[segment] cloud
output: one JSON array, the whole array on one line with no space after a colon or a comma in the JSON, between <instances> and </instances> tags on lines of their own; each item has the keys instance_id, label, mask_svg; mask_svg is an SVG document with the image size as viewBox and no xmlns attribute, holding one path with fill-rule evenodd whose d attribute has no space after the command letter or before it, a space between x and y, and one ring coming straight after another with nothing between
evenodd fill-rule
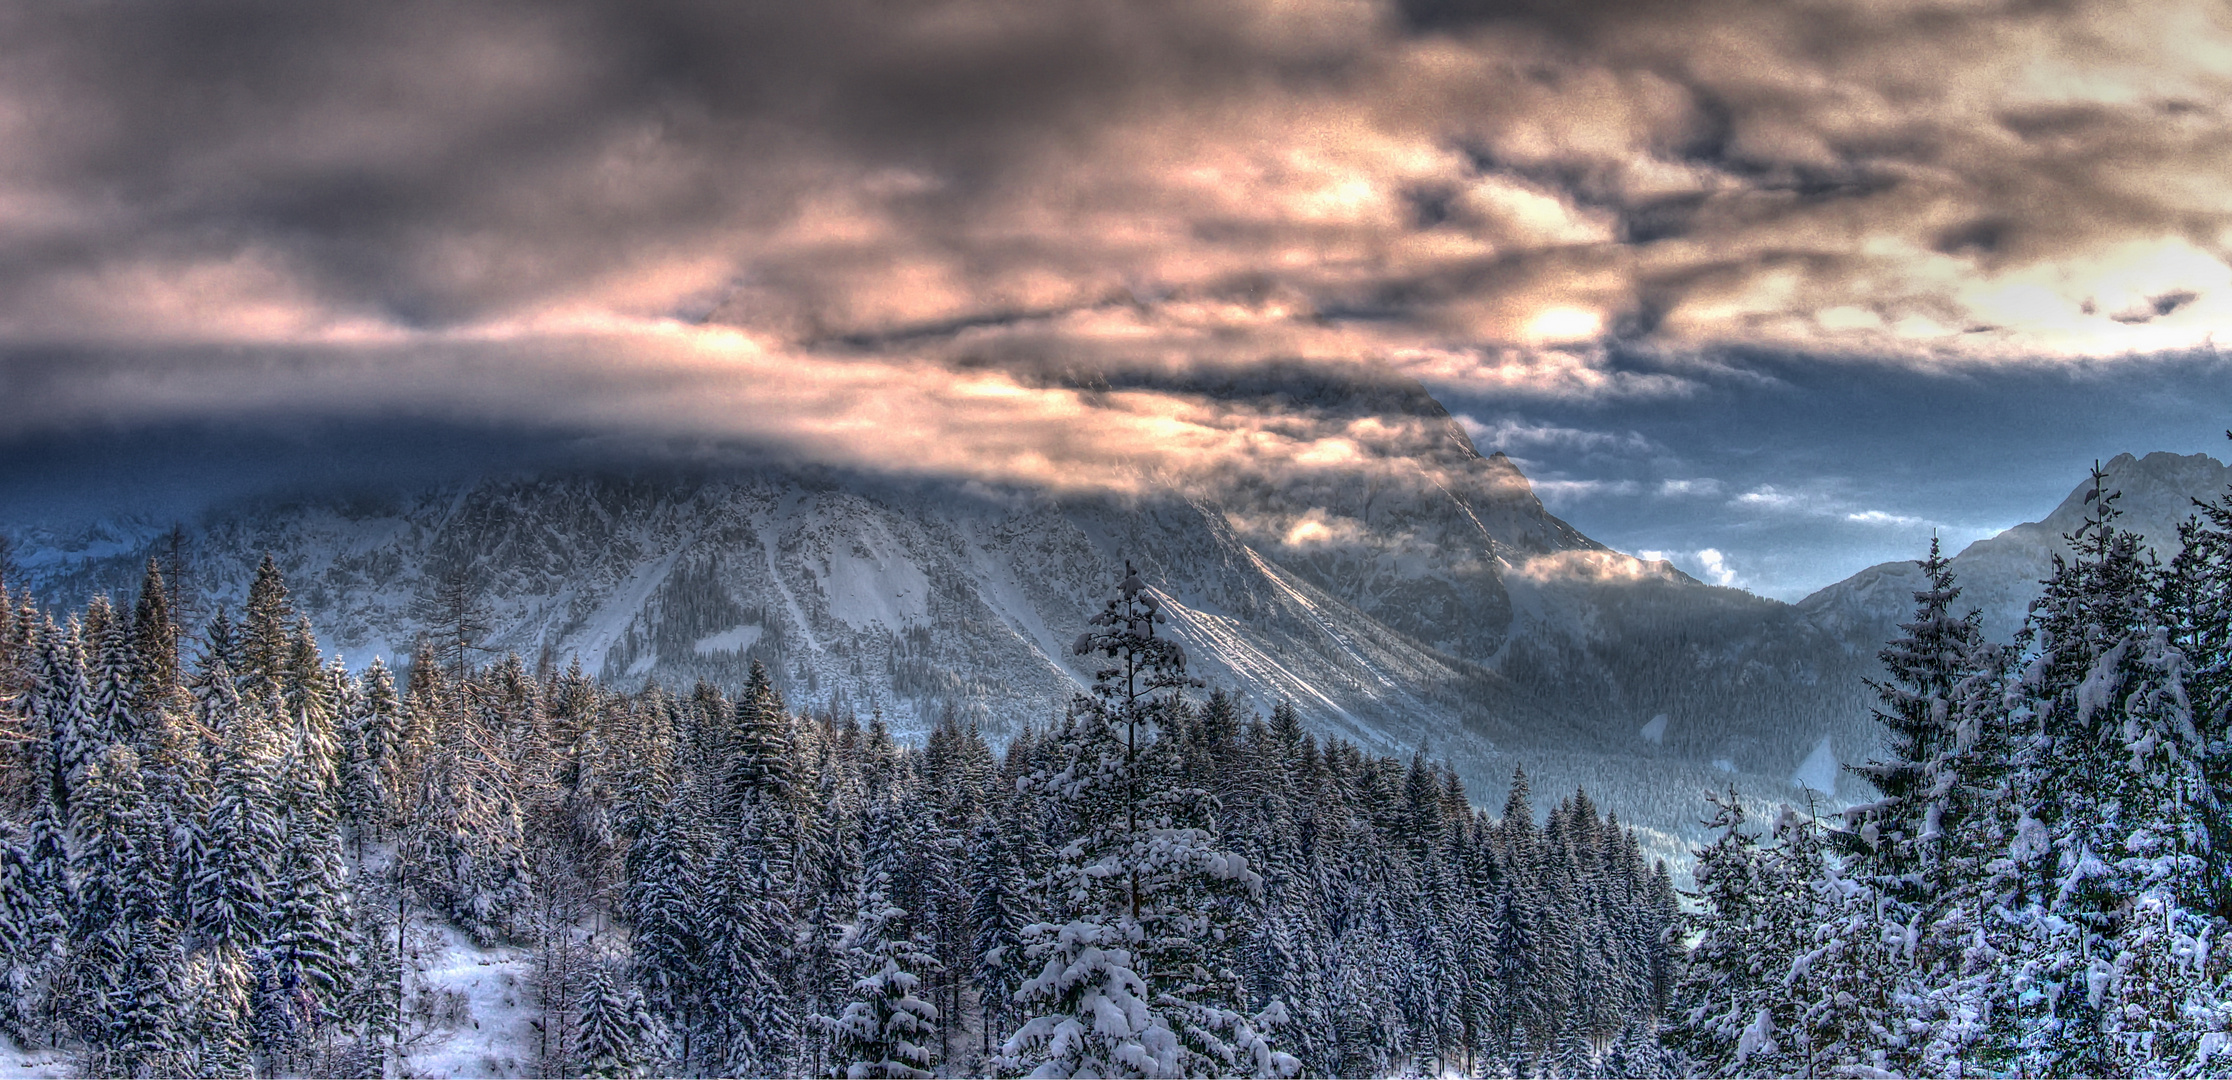
<instances>
[{"instance_id":1,"label":"cloud","mask_svg":"<svg viewBox=\"0 0 2232 1080\"><path fill-rule=\"evenodd\" d=\"M1315 507L1296 519L1283 535L1281 541L1287 548L1306 549L1333 546L1365 546L1371 539L1370 531L1354 518L1330 514L1323 507Z\"/></svg>"},{"instance_id":2,"label":"cloud","mask_svg":"<svg viewBox=\"0 0 2232 1080\"><path fill-rule=\"evenodd\" d=\"M1844 517L1846 521L1863 524L1896 526L1904 528L1939 525L1924 518L1892 513L1880 510L1867 510L1847 513Z\"/></svg>"},{"instance_id":3,"label":"cloud","mask_svg":"<svg viewBox=\"0 0 2232 1080\"><path fill-rule=\"evenodd\" d=\"M1655 489L1655 494L1668 498L1720 498L1726 486L1719 480L1712 478L1663 479Z\"/></svg>"},{"instance_id":4,"label":"cloud","mask_svg":"<svg viewBox=\"0 0 2232 1080\"><path fill-rule=\"evenodd\" d=\"M1725 556L1718 549L1704 548L1695 553L1695 558L1702 569L1706 579L1717 585L1732 587L1738 586L1741 580L1734 568L1729 565Z\"/></svg>"},{"instance_id":5,"label":"cloud","mask_svg":"<svg viewBox=\"0 0 2232 1080\"><path fill-rule=\"evenodd\" d=\"M1643 490L1639 482L1628 480L1581 479L1575 480L1548 478L1532 480L1531 486L1549 505L1560 506L1584 499L1607 496L1616 497L1632 497Z\"/></svg>"},{"instance_id":6,"label":"cloud","mask_svg":"<svg viewBox=\"0 0 2232 1080\"><path fill-rule=\"evenodd\" d=\"M1627 582L1649 580L1675 580L1672 564L1663 558L1663 553L1643 552L1639 557L1611 551L1566 551L1534 556L1523 560L1512 569L1520 575L1538 581L1567 580L1584 580L1600 582Z\"/></svg>"},{"instance_id":7,"label":"cloud","mask_svg":"<svg viewBox=\"0 0 2232 1080\"><path fill-rule=\"evenodd\" d=\"M1660 452L1664 449L1636 432L1605 432L1529 421L1515 417L1501 417L1490 424L1468 415L1458 415L1456 419L1476 445L1486 449L1523 452L1529 447L1548 447L1571 452L1637 455Z\"/></svg>"},{"instance_id":8,"label":"cloud","mask_svg":"<svg viewBox=\"0 0 2232 1080\"><path fill-rule=\"evenodd\" d=\"M1636 552L1637 557L1647 563L1667 562L1677 566L1714 585L1735 588L1745 587L1746 579L1736 571L1722 551L1709 547L1694 551L1676 552L1648 550Z\"/></svg>"},{"instance_id":9,"label":"cloud","mask_svg":"<svg viewBox=\"0 0 2232 1080\"><path fill-rule=\"evenodd\" d=\"M1728 502L1733 506L1787 517L1820 519L1842 523L1903 529L1953 529L1945 522L1873 508L1854 507L1853 481L1847 477L1816 481L1800 491L1771 485L1762 485L1738 494Z\"/></svg>"},{"instance_id":10,"label":"cloud","mask_svg":"<svg viewBox=\"0 0 2232 1080\"><path fill-rule=\"evenodd\" d=\"M1697 4L1302 0L1144 6L1108 0L747 5L579 3L262 8L209 5L35 5L0 14L0 381L55 409L40 424L351 406L739 436L812 457L1055 481L1120 446L1145 470L1233 460L1325 461L1348 435L1295 434L1275 418L1143 388L1141 378L1295 362L1395 368L1434 385L1512 401L1690 399L1730 372L1717 353L1738 346L1952 367L2207 346L2232 316L2232 202L2219 179L2232 136L2232 24L2198 0L1997 4L1710 0ZM1617 435L1498 429L1510 441Z\"/></svg>"},{"instance_id":11,"label":"cloud","mask_svg":"<svg viewBox=\"0 0 2232 1080\"><path fill-rule=\"evenodd\" d=\"M0 367L0 393L20 410L17 436L101 427L130 429L181 413L249 425L332 416L368 416L660 439L702 439L759 457L1068 491L1213 490L1273 475L1304 494L1312 485L1345 491L1372 477L1419 488L1493 481L1486 463L1457 451L1448 422L1380 400L1350 401L1355 385L1324 407L1295 402L1286 392L1308 376L1298 369L1254 386L1197 369L1198 385L1166 380L1133 388L1098 380L1080 383L989 366L966 370L918 357L817 355L729 328L667 321L623 325L540 326L463 330L402 343L379 340L305 350L270 346L90 352L55 351ZM1324 540L1355 523L1328 517Z\"/></svg>"},{"instance_id":12,"label":"cloud","mask_svg":"<svg viewBox=\"0 0 2232 1080\"><path fill-rule=\"evenodd\" d=\"M1781 490L1773 485L1763 485L1755 489L1738 494L1732 502L1741 506L1781 511L1810 512L1821 512L1822 497L1816 495L1797 493Z\"/></svg>"}]
</instances>

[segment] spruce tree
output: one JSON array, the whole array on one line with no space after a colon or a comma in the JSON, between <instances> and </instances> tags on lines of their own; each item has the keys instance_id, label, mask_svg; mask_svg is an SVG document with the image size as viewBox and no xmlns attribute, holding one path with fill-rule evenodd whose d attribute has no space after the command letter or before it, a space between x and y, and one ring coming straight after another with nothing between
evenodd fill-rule
<instances>
[{"instance_id":1,"label":"spruce tree","mask_svg":"<svg viewBox=\"0 0 2232 1080\"><path fill-rule=\"evenodd\" d=\"M101 1075L180 1072L186 1070L185 1015L179 928L171 915L172 884L167 840L147 800L134 749L119 742L88 768L72 813L70 864L75 884L66 1012L86 1051L89 1072Z\"/></svg>"},{"instance_id":2,"label":"spruce tree","mask_svg":"<svg viewBox=\"0 0 2232 1080\"><path fill-rule=\"evenodd\" d=\"M709 867L709 877L697 921L697 936L703 947L698 991L718 1022L707 1033L721 1045L715 1060L721 1072L740 1075L777 1074L788 1071L797 1051L798 1023L790 1000L788 983L793 962L791 915L781 880L775 874L770 841L755 809L749 811Z\"/></svg>"},{"instance_id":3,"label":"spruce tree","mask_svg":"<svg viewBox=\"0 0 2232 1080\"><path fill-rule=\"evenodd\" d=\"M648 1008L640 991L605 964L595 965L576 1005L580 1018L569 1054L586 1076L597 1078L630 1078L642 1076L655 1059L662 1034L657 1020Z\"/></svg>"},{"instance_id":4,"label":"spruce tree","mask_svg":"<svg viewBox=\"0 0 2232 1080\"><path fill-rule=\"evenodd\" d=\"M1827 881L1835 912L1820 930L1827 953L1816 964L1816 1040L1850 1063L1891 1071L1927 1071L1947 1063L1945 1040L1964 1041L1954 1030L1978 1011L1963 958L1973 945L1974 914L1983 900L1974 887L2005 843L1994 826L2005 792L2001 781L2009 748L2001 709L2003 652L1984 640L1978 613L1954 614L1960 589L1934 537L1912 615L1879 654L1889 678L1871 685L1881 703L1875 714L1891 735L1886 757L1852 769L1872 782L1883 798L1845 811L1847 864Z\"/></svg>"},{"instance_id":5,"label":"spruce tree","mask_svg":"<svg viewBox=\"0 0 2232 1080\"><path fill-rule=\"evenodd\" d=\"M984 1052L989 1056L991 1032L1004 1027L1024 975L1022 930L1028 923L1026 885L1017 847L1007 834L1007 828L996 815L988 815L980 821L972 837L965 865L971 903L969 923L973 928L974 977L983 999Z\"/></svg>"},{"instance_id":6,"label":"spruce tree","mask_svg":"<svg viewBox=\"0 0 2232 1080\"><path fill-rule=\"evenodd\" d=\"M355 936L356 923L340 832L316 749L301 730L277 765L277 808L281 839L279 869L272 879L263 963L277 992L258 1002L259 1016L258 1030L287 1032L288 1039L263 1049L273 1060L299 1064L339 1015L338 1008L355 976L361 942Z\"/></svg>"},{"instance_id":7,"label":"spruce tree","mask_svg":"<svg viewBox=\"0 0 2232 1080\"><path fill-rule=\"evenodd\" d=\"M89 696L86 706L87 727L84 735L96 756L113 743L139 744L140 683L139 660L126 622L109 608L106 597L97 597L89 611L98 616L88 618L88 626L98 628L87 640L88 664L87 677Z\"/></svg>"},{"instance_id":8,"label":"spruce tree","mask_svg":"<svg viewBox=\"0 0 2232 1080\"><path fill-rule=\"evenodd\" d=\"M179 655L179 627L175 619L169 589L156 558L151 556L147 563L135 609L130 637L136 671L140 674L142 703L151 707L177 707L176 697L184 687Z\"/></svg>"},{"instance_id":9,"label":"spruce tree","mask_svg":"<svg viewBox=\"0 0 2232 1080\"><path fill-rule=\"evenodd\" d=\"M756 658L750 667L747 685L734 707L732 731L723 752L723 792L731 813L738 813L744 805L758 805L772 828L779 830L795 829L795 819L786 827L776 817L795 818L799 795L794 765L795 739L791 717L778 689L773 684L765 667Z\"/></svg>"},{"instance_id":10,"label":"spruce tree","mask_svg":"<svg viewBox=\"0 0 2232 1080\"><path fill-rule=\"evenodd\" d=\"M2232 492L2210 501L2195 500L2196 515L2180 527L2180 549L2160 581L2162 615L2172 636L2169 643L2186 657L2186 686L2192 714L2201 736L2203 773L2211 792L2232 792ZM2204 884L2209 912L2219 917L2232 917L2232 815L2214 814L2203 819L2209 840L2204 859Z\"/></svg>"},{"instance_id":11,"label":"spruce tree","mask_svg":"<svg viewBox=\"0 0 2232 1080\"><path fill-rule=\"evenodd\" d=\"M2107 1073L2146 1072L2192 1029L2176 1018L2183 989L2158 977L2134 977L2134 966L2153 972L2172 965L2153 953L2192 949L2204 923L2194 909L2208 902L2203 868L2208 839L2201 821L2220 812L2201 766L2205 755L2185 689L2187 656L2169 643L2169 631L2153 608L2154 567L2132 534L2116 528L2116 496L2097 467L2087 499L2094 510L2068 539L2076 557L2059 558L2027 625L2034 647L2022 681L2023 701L2039 733L2023 767L2032 839L2017 835L2025 898L2034 914L2025 948L2043 991L2022 1011L2048 1020L2020 1053L2025 1071ZM2133 916L2150 911L2159 935Z\"/></svg>"},{"instance_id":12,"label":"spruce tree","mask_svg":"<svg viewBox=\"0 0 2232 1080\"><path fill-rule=\"evenodd\" d=\"M69 820L71 792L81 783L86 769L107 747L96 735L78 621L74 617L61 629L48 619L39 632L35 664L25 699L31 735L41 742L35 768L59 819Z\"/></svg>"},{"instance_id":13,"label":"spruce tree","mask_svg":"<svg viewBox=\"0 0 2232 1080\"><path fill-rule=\"evenodd\" d=\"M1745 826L1747 817L1733 788L1724 796L1708 796L1714 815L1705 823L1719 835L1698 854L1694 875L1701 907L1688 928L1696 938L1674 992L1677 1014L1672 1040L1701 1076L1801 1075L1806 1063L1802 1009L1785 984L1817 921L1806 891L1814 878L1819 850L1810 823L1799 824L1787 809L1773 831L1780 844L1766 849Z\"/></svg>"},{"instance_id":14,"label":"spruce tree","mask_svg":"<svg viewBox=\"0 0 2232 1080\"><path fill-rule=\"evenodd\" d=\"M68 953L70 897L64 840L51 803L41 803L35 808L29 827L20 838L0 834L0 1030L26 1048L47 1044L53 1033L49 1030L58 973Z\"/></svg>"},{"instance_id":15,"label":"spruce tree","mask_svg":"<svg viewBox=\"0 0 2232 1080\"><path fill-rule=\"evenodd\" d=\"M1091 696L1081 696L1062 732L1062 767L1034 776L1031 786L1063 801L1077 825L1059 871L1067 923L1036 923L1025 930L1026 954L1041 969L1018 992L1018 1003L1034 1014L1003 1047L1006 1062L1039 1076L1240 1074L1285 1075L1297 1065L1291 1056L1271 1050L1256 1018L1238 1012L1238 976L1221 962L1233 913L1260 897L1262 881L1242 857L1218 850L1188 792L1157 787L1154 769L1175 767L1168 732L1181 720L1181 691L1198 683L1185 674L1186 657L1178 643L1157 633L1161 600L1128 565L1117 594L1077 640L1075 653L1102 657Z\"/></svg>"},{"instance_id":16,"label":"spruce tree","mask_svg":"<svg viewBox=\"0 0 2232 1080\"><path fill-rule=\"evenodd\" d=\"M393 827L400 805L396 793L404 789L407 779L402 775L403 705L395 691L391 673L377 657L362 676L360 696L343 720L343 805L347 819L353 823L361 839L366 834L378 839Z\"/></svg>"},{"instance_id":17,"label":"spruce tree","mask_svg":"<svg viewBox=\"0 0 2232 1080\"><path fill-rule=\"evenodd\" d=\"M266 553L257 569L249 590L243 616L238 670L246 696L262 701L275 698L284 691L294 648L294 635L297 618L284 578L271 554Z\"/></svg>"},{"instance_id":18,"label":"spruce tree","mask_svg":"<svg viewBox=\"0 0 2232 1080\"><path fill-rule=\"evenodd\" d=\"M192 849L199 853L188 889L188 918L206 953L206 978L199 1035L205 1059L214 1070L246 1070L253 1043L251 1026L257 965L271 936L286 841L279 816L274 757L265 726L242 719L230 711L214 714L224 739L213 762L213 789L208 816ZM207 680L222 692L204 700L206 705L228 700L230 680L220 677ZM221 665L204 674L221 676Z\"/></svg>"},{"instance_id":19,"label":"spruce tree","mask_svg":"<svg viewBox=\"0 0 2232 1080\"><path fill-rule=\"evenodd\" d=\"M686 792L650 819L632 844L627 858L629 885L623 900L630 931L632 980L643 989L647 1002L681 1044L677 1052L684 1067L703 1040L693 1038L700 1013L700 978L708 951L703 942L699 905L708 888L705 873L709 844L701 826L706 805Z\"/></svg>"},{"instance_id":20,"label":"spruce tree","mask_svg":"<svg viewBox=\"0 0 2232 1080\"><path fill-rule=\"evenodd\" d=\"M837 945L852 976L850 998L835 1017L824 1015L817 1020L832 1038L833 1073L851 1078L890 1077L921 1078L930 1076L939 1056L936 1041L940 1011L918 994L924 977L939 967L929 948L921 906L925 883L917 874L923 830L904 807L890 799L873 806L867 820L871 846L864 872L855 920L842 929Z\"/></svg>"}]
</instances>

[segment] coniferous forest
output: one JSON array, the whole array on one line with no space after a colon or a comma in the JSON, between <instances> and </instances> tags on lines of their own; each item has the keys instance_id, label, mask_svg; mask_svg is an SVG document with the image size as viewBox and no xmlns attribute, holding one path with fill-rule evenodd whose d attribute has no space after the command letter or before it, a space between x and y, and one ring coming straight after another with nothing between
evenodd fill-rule
<instances>
[{"instance_id":1,"label":"coniferous forest","mask_svg":"<svg viewBox=\"0 0 2232 1080\"><path fill-rule=\"evenodd\" d=\"M324 657L268 558L241 609L194 621L154 560L138 593L59 613L15 592L0 602L0 1034L98 1076L403 1075L474 1007L429 975L461 949L510 948L532 962L507 1004L533 1015L520 1067L537 1075L1135 1076L2232 1075L2232 830L2216 792L2232 784L2232 501L2207 504L2163 559L2115 527L2115 498L2096 478L2093 508L2015 642L1987 641L1939 552L1876 687L1889 750L1860 771L1874 792L1849 810L1791 806L1763 815L1735 791L1698 798L1718 832L1684 882L1645 859L1613 808L1573 793L1475 793L1426 756L1382 757L1305 731L1289 707L1261 716L1191 677L1150 584L1126 567L1075 643L1095 679L1066 711L995 746L966 724L943 723L919 747L895 741L877 716L795 709L762 668L741 685L618 692L581 672L481 654L468 592L435 598L448 616L401 669Z\"/></svg>"}]
</instances>

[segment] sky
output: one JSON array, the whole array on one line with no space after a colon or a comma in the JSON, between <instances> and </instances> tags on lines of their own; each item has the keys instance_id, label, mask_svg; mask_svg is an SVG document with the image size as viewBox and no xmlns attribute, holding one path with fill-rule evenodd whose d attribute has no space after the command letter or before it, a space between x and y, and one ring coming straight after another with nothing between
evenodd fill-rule
<instances>
[{"instance_id":1,"label":"sky","mask_svg":"<svg viewBox=\"0 0 2232 1080\"><path fill-rule=\"evenodd\" d=\"M1406 434L1313 414L1278 415L1192 392L1184 375L1306 360L1416 377L1489 449L1518 460L1554 512L1623 551L1661 555L1701 577L1791 599L1879 560L1917 555L1932 531L1961 542L2046 513L2096 458L2158 450L2223 454L2232 376L2213 335L2232 321L2232 13L2211 2L2057 0L1171 0L830 0L814 4L15 4L0 16L0 511L20 519L90 499L179 508L270 482L325 483L686 442L846 468L1058 489L1123 489L1404 458Z\"/></svg>"}]
</instances>

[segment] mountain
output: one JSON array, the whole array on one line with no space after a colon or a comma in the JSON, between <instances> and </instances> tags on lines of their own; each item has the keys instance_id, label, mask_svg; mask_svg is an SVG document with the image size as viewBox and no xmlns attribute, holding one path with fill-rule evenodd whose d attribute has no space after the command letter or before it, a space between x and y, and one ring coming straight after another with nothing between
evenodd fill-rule
<instances>
[{"instance_id":1,"label":"mountain","mask_svg":"<svg viewBox=\"0 0 2232 1080\"><path fill-rule=\"evenodd\" d=\"M1403 451L1355 467L1240 475L1220 488L1061 496L803 469L617 468L493 476L411 492L250 501L217 509L187 528L201 606L239 604L256 561L271 552L328 647L355 663L407 656L435 582L462 571L489 597L490 648L561 666L572 660L621 685L654 681L685 691L700 678L734 689L752 659L766 662L795 703L882 713L898 733L918 735L947 714L973 720L995 736L1054 716L1092 673L1068 647L1130 560L1168 597L1172 625L1205 682L1238 691L1258 710L1292 699L1311 726L1386 753L1422 749L1450 761L1485 803L1499 797L1513 764L1525 764L1545 791L1584 784L1657 833L1663 851L1693 832L1700 790L1738 779L1755 791L1783 791L1803 765L1816 788L1834 795L1836 768L1873 744L1858 677L1869 660L1792 606L1719 587L1608 549L1547 512L1518 468L1501 453L1483 456L1422 386L1386 371L1363 378L1300 367L1238 376L1192 375L1184 389L1225 404L1363 430L1409 432ZM127 591L167 522L110 521L68 532L21 535L19 559L43 602L76 605L96 590Z\"/></svg>"},{"instance_id":2,"label":"mountain","mask_svg":"<svg viewBox=\"0 0 2232 1080\"><path fill-rule=\"evenodd\" d=\"M2042 580L2051 573L2053 555L2071 552L2064 537L2076 529L2091 508L2084 499L2093 488L2087 477L2047 516L1971 544L1950 560L1962 593L1959 607L1979 611L1988 637L2003 641L2013 639ZM2141 458L2123 453L2102 466L2107 490L2121 493L2115 504L2122 512L2115 525L2143 536L2165 562L2178 548L2178 525L2192 515L2194 499L2216 500L2232 486L2232 468L2204 454L2178 455L2158 451ZM1798 605L1818 626L1844 640L1849 648L1873 652L1912 610L1912 595L1924 577L1913 561L1876 565L1804 598Z\"/></svg>"}]
</instances>

